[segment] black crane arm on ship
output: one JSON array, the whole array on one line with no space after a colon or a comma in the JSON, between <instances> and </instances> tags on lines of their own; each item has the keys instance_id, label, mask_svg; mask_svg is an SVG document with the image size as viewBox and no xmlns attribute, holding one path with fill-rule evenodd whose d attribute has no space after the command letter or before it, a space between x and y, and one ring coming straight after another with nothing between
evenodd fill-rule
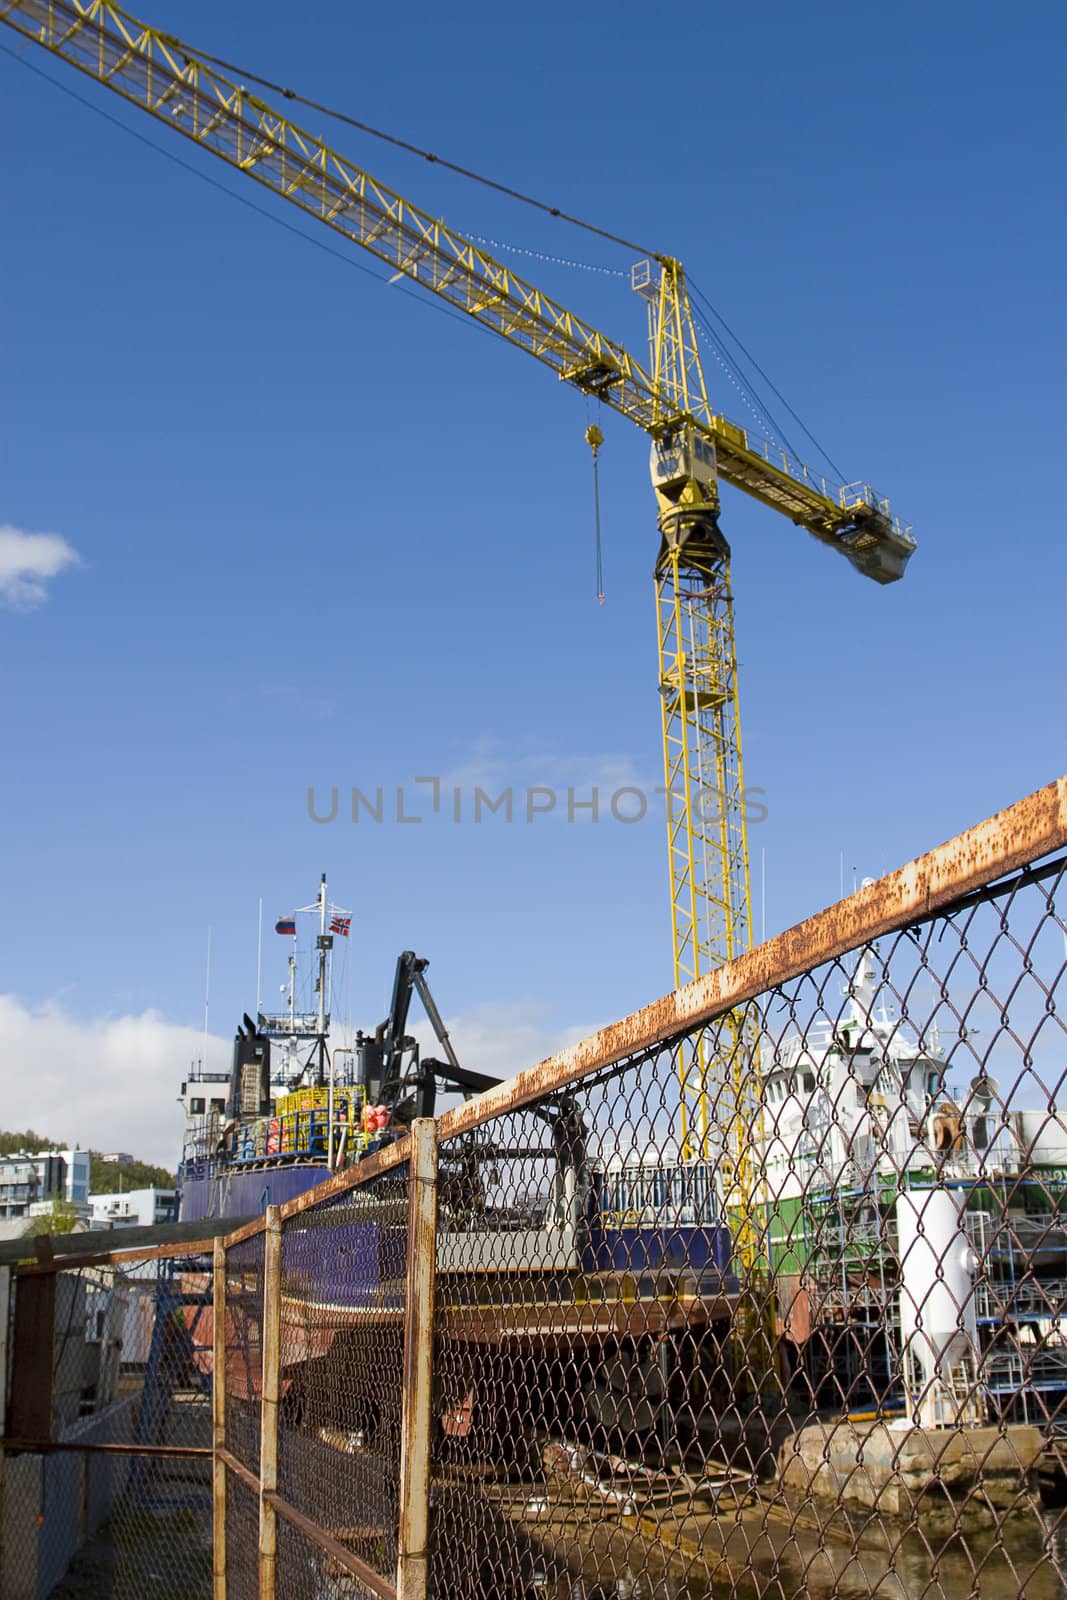
<instances>
[{"instance_id":1,"label":"black crane arm on ship","mask_svg":"<svg viewBox=\"0 0 1067 1600\"><path fill-rule=\"evenodd\" d=\"M465 1099L496 1087L504 1079L470 1070L460 1063L425 976L429 961L410 950L402 952L397 961L389 1013L371 1038L359 1033L356 1043L359 1076L369 1098L387 1105L395 1131L400 1131L416 1117L433 1117L438 1086L461 1090ZM560 1095L549 1104L532 1109L551 1128L551 1154L564 1166L581 1166L585 1159L586 1129L578 1107L570 1095ZM418 994L446 1060L420 1057L417 1041L406 1032L412 994Z\"/></svg>"},{"instance_id":2,"label":"black crane arm on ship","mask_svg":"<svg viewBox=\"0 0 1067 1600\"><path fill-rule=\"evenodd\" d=\"M388 1105L392 1121L402 1126L416 1117L433 1116L438 1085L460 1089L466 1098L496 1086L501 1079L462 1067L425 977L428 960L407 949L398 957L389 1012L372 1037L358 1033L356 1043L359 1078L366 1090L368 1099ZM406 1031L413 993L418 994L446 1059L420 1058L417 1041Z\"/></svg>"}]
</instances>

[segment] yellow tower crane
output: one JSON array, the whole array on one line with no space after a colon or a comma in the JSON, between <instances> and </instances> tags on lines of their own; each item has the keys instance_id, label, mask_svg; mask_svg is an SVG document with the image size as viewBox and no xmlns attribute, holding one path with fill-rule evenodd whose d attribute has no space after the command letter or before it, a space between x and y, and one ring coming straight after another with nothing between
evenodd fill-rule
<instances>
[{"instance_id":1,"label":"yellow tower crane","mask_svg":"<svg viewBox=\"0 0 1067 1600\"><path fill-rule=\"evenodd\" d=\"M915 545L908 531L865 483L838 487L715 411L709 402L683 269L667 255L637 264L631 281L648 302L649 366L482 250L370 176L177 40L101 0L0 0L0 20L335 231L553 369L560 378L630 420L649 435L660 539L655 572L675 980L678 986L737 956L751 944L749 878L728 546L718 526L720 479L755 497L845 556L861 574L882 584L898 580ZM725 1202L739 1227L738 1254L749 1269L759 1254L752 1223L760 1102L754 1024L740 1012L721 1027L714 1048L700 1040L680 1066L681 1135L685 1153L709 1155L716 1127Z\"/></svg>"}]
</instances>

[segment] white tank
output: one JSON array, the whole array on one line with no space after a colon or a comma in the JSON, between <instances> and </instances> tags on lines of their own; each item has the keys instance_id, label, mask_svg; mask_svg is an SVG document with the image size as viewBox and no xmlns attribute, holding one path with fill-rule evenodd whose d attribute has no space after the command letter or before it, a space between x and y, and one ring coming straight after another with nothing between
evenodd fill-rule
<instances>
[{"instance_id":1,"label":"white tank","mask_svg":"<svg viewBox=\"0 0 1067 1600\"><path fill-rule=\"evenodd\" d=\"M901 1191L895 1206L901 1276L899 1298L903 1344L921 1370L923 1381L949 1384L952 1367L976 1347L976 1314L974 1298L974 1257L963 1229L962 1213L955 1194L946 1187Z\"/></svg>"}]
</instances>

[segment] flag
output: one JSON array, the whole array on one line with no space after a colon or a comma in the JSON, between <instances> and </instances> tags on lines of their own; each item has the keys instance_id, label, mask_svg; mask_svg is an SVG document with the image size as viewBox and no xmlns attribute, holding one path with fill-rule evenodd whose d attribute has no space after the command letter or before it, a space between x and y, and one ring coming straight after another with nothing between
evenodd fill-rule
<instances>
[{"instance_id":1,"label":"flag","mask_svg":"<svg viewBox=\"0 0 1067 1600\"><path fill-rule=\"evenodd\" d=\"M296 929L295 918L281 918L276 922L275 929L276 933L285 936L296 936Z\"/></svg>"},{"instance_id":2,"label":"flag","mask_svg":"<svg viewBox=\"0 0 1067 1600\"><path fill-rule=\"evenodd\" d=\"M351 916L334 915L331 919L329 932L348 938L350 932Z\"/></svg>"}]
</instances>

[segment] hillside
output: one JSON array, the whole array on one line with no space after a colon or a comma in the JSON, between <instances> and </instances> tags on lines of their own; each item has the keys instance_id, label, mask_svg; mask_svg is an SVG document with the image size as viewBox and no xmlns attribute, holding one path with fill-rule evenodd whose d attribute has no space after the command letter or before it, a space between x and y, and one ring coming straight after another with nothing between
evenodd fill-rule
<instances>
[{"instance_id":1,"label":"hillside","mask_svg":"<svg viewBox=\"0 0 1067 1600\"><path fill-rule=\"evenodd\" d=\"M104 1161L99 1153L90 1150L90 1193L110 1193L152 1187L171 1188L175 1186L175 1175L165 1168L137 1160L123 1164ZM47 1150L69 1148L69 1140L41 1135L34 1130L28 1129L23 1131L0 1130L0 1157L21 1152L36 1153Z\"/></svg>"}]
</instances>

